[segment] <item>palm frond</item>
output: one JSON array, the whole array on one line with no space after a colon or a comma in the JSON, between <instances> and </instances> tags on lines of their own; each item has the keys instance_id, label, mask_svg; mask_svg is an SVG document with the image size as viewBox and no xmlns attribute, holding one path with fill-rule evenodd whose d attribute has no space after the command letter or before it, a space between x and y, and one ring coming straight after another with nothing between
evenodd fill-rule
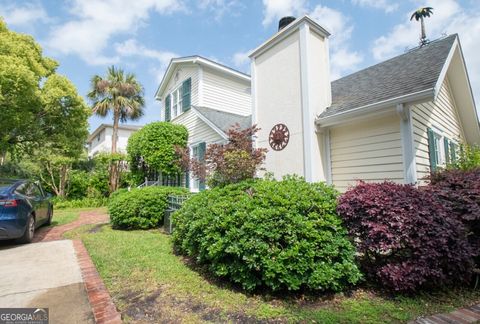
<instances>
[{"instance_id":1,"label":"palm frond","mask_svg":"<svg viewBox=\"0 0 480 324\"><path fill-rule=\"evenodd\" d=\"M117 68L113 65L108 68L106 77L104 79L98 76L93 77L91 83L91 91L88 95L93 102L92 107L93 112L100 116L106 116L111 111L115 110L119 113L118 117L122 122L139 119L144 114L143 110L145 103L143 96L144 92L142 85L136 79L134 73L125 73L121 68Z\"/></svg>"},{"instance_id":2,"label":"palm frond","mask_svg":"<svg viewBox=\"0 0 480 324\"><path fill-rule=\"evenodd\" d=\"M110 110L113 106L111 100L108 98L103 98L103 99L96 102L94 104L92 107L92 111L97 115L103 117L107 116Z\"/></svg>"}]
</instances>

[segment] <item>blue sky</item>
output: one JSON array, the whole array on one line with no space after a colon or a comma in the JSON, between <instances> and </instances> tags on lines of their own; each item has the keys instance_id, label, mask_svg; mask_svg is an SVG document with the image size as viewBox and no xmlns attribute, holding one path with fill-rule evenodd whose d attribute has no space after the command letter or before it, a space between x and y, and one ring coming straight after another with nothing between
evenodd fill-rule
<instances>
[{"instance_id":1,"label":"blue sky","mask_svg":"<svg viewBox=\"0 0 480 324\"><path fill-rule=\"evenodd\" d=\"M146 108L145 116L135 124L143 124L160 119L160 104L154 101L154 93L171 58L198 54L245 72L249 73L248 53L276 32L278 19L283 16L308 14L332 33L330 44L332 80L389 58L417 45L420 27L418 23L409 21L409 16L416 8L427 5L434 8L434 16L426 21L428 38L435 39L445 34L459 33L477 103L480 103L480 16L480 0L431 0L426 2L417 0L392 1L388 0L347 0L325 1L291 0L115 0L0 0L0 13L12 30L32 34L42 46L45 54L60 62L59 72L72 80L84 97L89 89L89 80L95 74L103 75L109 65L113 64L135 74L145 89ZM105 119L90 117L91 131L103 122L111 123L111 116Z\"/></svg>"}]
</instances>

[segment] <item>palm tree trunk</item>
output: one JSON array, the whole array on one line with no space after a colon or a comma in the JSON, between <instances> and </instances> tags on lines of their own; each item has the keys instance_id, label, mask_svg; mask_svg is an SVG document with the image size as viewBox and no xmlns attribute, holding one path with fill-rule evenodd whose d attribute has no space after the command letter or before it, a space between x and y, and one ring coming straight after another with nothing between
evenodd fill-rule
<instances>
[{"instance_id":1,"label":"palm tree trunk","mask_svg":"<svg viewBox=\"0 0 480 324\"><path fill-rule=\"evenodd\" d=\"M112 156L109 163L109 188L111 193L118 189L119 180L118 173L118 164ZM119 124L119 109L114 108L113 124L112 143L111 153L114 154L117 152L118 128Z\"/></svg>"},{"instance_id":2,"label":"palm tree trunk","mask_svg":"<svg viewBox=\"0 0 480 324\"><path fill-rule=\"evenodd\" d=\"M118 132L119 120L120 116L119 115L119 111L116 107L114 110L113 123L112 146L111 151L112 155L113 154L117 152L117 148Z\"/></svg>"},{"instance_id":3,"label":"palm tree trunk","mask_svg":"<svg viewBox=\"0 0 480 324\"><path fill-rule=\"evenodd\" d=\"M421 17L421 44L423 45L425 44L426 36L425 26L424 21L424 19L425 18Z\"/></svg>"}]
</instances>

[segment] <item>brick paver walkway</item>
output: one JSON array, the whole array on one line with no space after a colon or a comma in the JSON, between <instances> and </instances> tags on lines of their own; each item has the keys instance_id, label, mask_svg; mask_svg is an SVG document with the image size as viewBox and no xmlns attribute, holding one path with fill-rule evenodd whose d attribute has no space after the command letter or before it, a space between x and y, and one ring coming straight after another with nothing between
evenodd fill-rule
<instances>
[{"instance_id":1,"label":"brick paver walkway","mask_svg":"<svg viewBox=\"0 0 480 324\"><path fill-rule=\"evenodd\" d=\"M107 223L109 220L109 216L102 212L94 210L91 211L81 212L79 217L76 221L66 224L58 226L50 227L41 227L35 232L34 242L44 242L49 241L60 240L64 239L63 235L68 231L72 230L80 226L88 224L92 224Z\"/></svg>"},{"instance_id":2,"label":"brick paver walkway","mask_svg":"<svg viewBox=\"0 0 480 324\"><path fill-rule=\"evenodd\" d=\"M426 317L421 317L411 323L432 324L441 324L462 323L460 324L469 323L476 323L480 322L480 304L471 307L458 309L449 313L443 314L438 314Z\"/></svg>"},{"instance_id":3,"label":"brick paver walkway","mask_svg":"<svg viewBox=\"0 0 480 324\"><path fill-rule=\"evenodd\" d=\"M112 300L85 247L80 240L73 240L74 247L76 252L84 283L92 311L94 315L96 323L101 324L114 324L121 323L121 317ZM75 221L64 225L47 228L40 228L35 235L34 242L42 242L58 240L62 240L65 232L72 230L80 226L88 224L97 224L106 223L110 220L108 215L100 211L92 210L94 211L81 212L78 219Z\"/></svg>"}]
</instances>

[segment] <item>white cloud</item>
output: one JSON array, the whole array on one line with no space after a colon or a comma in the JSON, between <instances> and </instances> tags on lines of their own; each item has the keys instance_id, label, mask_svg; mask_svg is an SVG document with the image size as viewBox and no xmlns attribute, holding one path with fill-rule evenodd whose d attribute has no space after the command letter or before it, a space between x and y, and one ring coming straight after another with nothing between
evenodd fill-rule
<instances>
[{"instance_id":1,"label":"white cloud","mask_svg":"<svg viewBox=\"0 0 480 324\"><path fill-rule=\"evenodd\" d=\"M29 27L37 22L41 22L46 23L50 21L46 11L40 3L35 1L33 2L26 2L19 6L16 6L11 3L6 5L0 4L0 16L3 16L5 20L8 24L14 26Z\"/></svg>"},{"instance_id":2,"label":"white cloud","mask_svg":"<svg viewBox=\"0 0 480 324\"><path fill-rule=\"evenodd\" d=\"M52 50L59 53L68 54L75 54L79 56L86 62L93 65L115 63L119 60L119 56L107 56L103 53L112 37L119 34L131 34L147 20L151 11L155 11L161 14L165 14L184 9L182 5L178 0L92 0L88 1L80 0L72 0L70 12L76 18L52 29L47 42L47 46Z\"/></svg>"},{"instance_id":3,"label":"white cloud","mask_svg":"<svg viewBox=\"0 0 480 324\"><path fill-rule=\"evenodd\" d=\"M480 42L478 42L478 35L480 35L480 8L468 9L462 8L456 0L431 0L429 4L434 8L434 15L425 20L427 36L430 40L435 39L446 33L450 34L455 33L459 34L473 89L480 89L480 52ZM382 60L400 53L407 47L411 48L418 45L420 32L420 26L419 22L409 20L411 13L405 13L404 22L395 26L388 34L376 39L372 50L375 59ZM476 102L480 104L480 93L476 92ZM415 4L420 7L423 4L416 0Z\"/></svg>"},{"instance_id":4,"label":"white cloud","mask_svg":"<svg viewBox=\"0 0 480 324\"><path fill-rule=\"evenodd\" d=\"M160 82L171 59L180 55L169 51L161 51L153 49L150 49L139 43L134 39L130 39L122 43L116 43L114 47L117 54L122 57L131 57L133 56L146 58L155 60L155 66L150 70L155 77L158 83Z\"/></svg>"},{"instance_id":5,"label":"white cloud","mask_svg":"<svg viewBox=\"0 0 480 324\"><path fill-rule=\"evenodd\" d=\"M285 16L296 16L301 15L307 12L306 8L307 6L307 0L263 0L264 10L264 14L263 25L266 26L275 21Z\"/></svg>"},{"instance_id":6,"label":"white cloud","mask_svg":"<svg viewBox=\"0 0 480 324\"><path fill-rule=\"evenodd\" d=\"M250 73L250 58L248 57L249 53L253 50L249 50L247 51L241 51L237 52L233 55L232 60L233 63L236 68L243 72Z\"/></svg>"},{"instance_id":7,"label":"white cloud","mask_svg":"<svg viewBox=\"0 0 480 324\"><path fill-rule=\"evenodd\" d=\"M399 4L394 2L390 0L352 0L352 4L358 5L362 7L368 7L376 9L380 9L386 12L386 13L390 13L395 11L399 8Z\"/></svg>"},{"instance_id":8,"label":"white cloud","mask_svg":"<svg viewBox=\"0 0 480 324\"><path fill-rule=\"evenodd\" d=\"M234 12L236 10L242 7L241 1L237 0L197 0L197 5L201 10L208 11L213 13L217 21L221 19L225 14Z\"/></svg>"},{"instance_id":9,"label":"white cloud","mask_svg":"<svg viewBox=\"0 0 480 324\"><path fill-rule=\"evenodd\" d=\"M331 64L331 79L334 80L344 75L349 72L353 72L363 60L363 56L359 52L351 50L349 44L354 27L353 26L350 18L338 11L324 6L318 5L310 14L311 18L315 20L324 27L331 33L330 40L330 52L331 56L330 60Z\"/></svg>"}]
</instances>

